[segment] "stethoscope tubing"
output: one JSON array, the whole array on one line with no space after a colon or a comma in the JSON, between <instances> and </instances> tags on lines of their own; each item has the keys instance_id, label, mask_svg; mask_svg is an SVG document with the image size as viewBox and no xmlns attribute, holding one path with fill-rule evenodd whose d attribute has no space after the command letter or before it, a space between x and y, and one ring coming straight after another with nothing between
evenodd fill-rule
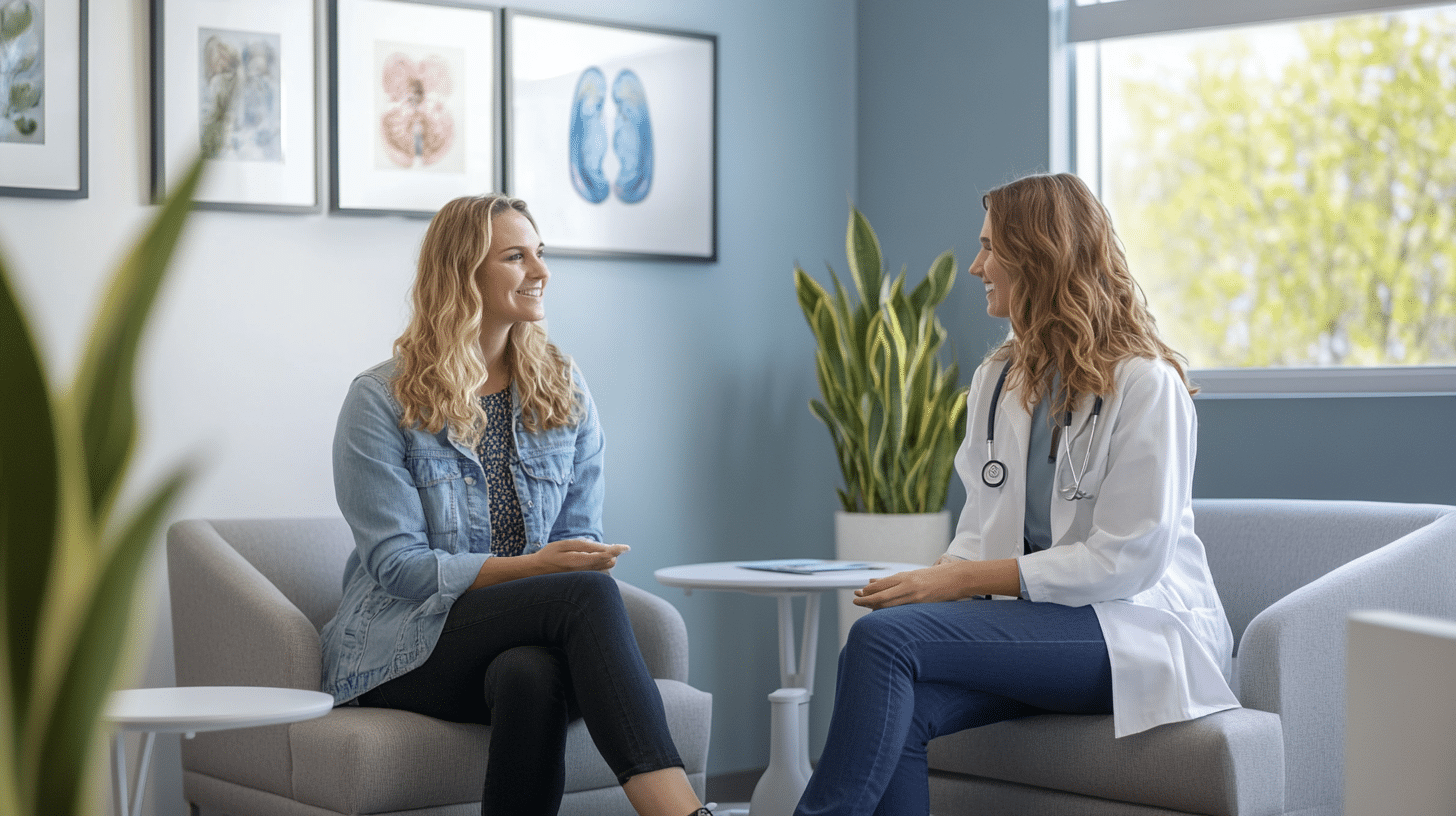
<instances>
[{"instance_id":1,"label":"stethoscope tubing","mask_svg":"<svg viewBox=\"0 0 1456 816\"><path fill-rule=\"evenodd\" d=\"M1088 441L1080 474L1071 460L1070 434L1071 412L1066 412L1062 426L1068 430L1063 435L1064 459L1072 473L1073 483L1070 490L1057 485L1057 492L1065 500L1072 501L1089 498L1093 495L1082 490L1082 481L1086 474L1103 400L1101 396L1097 396L1093 404ZM1011 365L1009 359L1001 370L994 388L987 418L987 460L982 471L983 482L987 487L1000 488L1006 480L1007 466L993 456L993 446L996 416L999 406L999 402Z\"/></svg>"}]
</instances>

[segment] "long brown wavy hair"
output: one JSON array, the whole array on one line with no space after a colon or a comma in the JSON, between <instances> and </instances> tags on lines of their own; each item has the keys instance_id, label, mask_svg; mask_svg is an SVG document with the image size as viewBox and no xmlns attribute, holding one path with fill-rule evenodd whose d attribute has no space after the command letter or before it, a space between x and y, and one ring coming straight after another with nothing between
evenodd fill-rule
<instances>
[{"instance_id":1,"label":"long brown wavy hair","mask_svg":"<svg viewBox=\"0 0 1456 816\"><path fill-rule=\"evenodd\" d=\"M988 212L991 251L1009 273L1011 333L1004 343L989 354L987 360L1012 360L1007 387L1020 388L1023 405L1029 412L1042 395L1050 394L1054 377L1060 375L1061 389L1050 408L1058 414L1072 410L1082 394L1110 396L1115 392L1115 369L1120 361L1132 357L1163 359L1176 369L1191 394L1198 390L1187 379L1185 358L1161 340L1143 292L1131 274L1108 212L1079 177L1066 174L1028 176L992 190L982 198Z\"/></svg>"},{"instance_id":2,"label":"long brown wavy hair","mask_svg":"<svg viewBox=\"0 0 1456 816\"><path fill-rule=\"evenodd\" d=\"M491 245L493 218L509 211L519 212L536 226L524 201L498 194L456 198L442 207L432 220L423 239L412 294L413 314L403 334L393 343L397 364L392 390L403 409L401 425L436 433L448 424L454 438L475 442L485 428L485 413L476 394L487 380L487 369L479 345L483 303L478 279ZM519 395L523 424L532 432L576 423L580 417L579 395L572 376L572 363L549 339L540 323L520 322L510 328L504 358Z\"/></svg>"}]
</instances>

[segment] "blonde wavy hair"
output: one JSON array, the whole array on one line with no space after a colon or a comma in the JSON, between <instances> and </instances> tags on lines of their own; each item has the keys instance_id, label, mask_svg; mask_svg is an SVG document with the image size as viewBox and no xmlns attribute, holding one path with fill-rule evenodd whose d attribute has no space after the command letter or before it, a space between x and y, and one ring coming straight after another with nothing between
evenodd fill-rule
<instances>
[{"instance_id":1,"label":"blonde wavy hair","mask_svg":"<svg viewBox=\"0 0 1456 816\"><path fill-rule=\"evenodd\" d=\"M493 219L506 212L517 211L536 226L524 201L498 194L456 198L442 207L432 220L423 239L412 294L413 314L403 334L393 343L397 362L392 391L402 407L401 427L418 427L435 434L448 424L452 437L473 442L484 432L486 416L476 393L487 381L487 369L479 345L483 303L479 280L491 245ZM581 406L570 360L549 339L539 323L521 322L510 328L504 358L519 395L523 425L532 432L574 424L580 419Z\"/></svg>"},{"instance_id":2,"label":"blonde wavy hair","mask_svg":"<svg viewBox=\"0 0 1456 816\"><path fill-rule=\"evenodd\" d=\"M988 355L988 360L1012 360L1007 387L1020 388L1023 405L1029 412L1043 394L1050 394L1054 377L1060 375L1062 387L1051 409L1059 414L1073 409L1082 394L1110 396L1115 392L1115 369L1120 361L1132 357L1163 359L1174 367L1191 394L1197 391L1186 375L1186 359L1162 341L1141 289L1133 277L1107 211L1078 176L1065 174L1028 176L989 191L982 199L988 213L991 251L1009 274L1011 332L1006 341Z\"/></svg>"}]
</instances>

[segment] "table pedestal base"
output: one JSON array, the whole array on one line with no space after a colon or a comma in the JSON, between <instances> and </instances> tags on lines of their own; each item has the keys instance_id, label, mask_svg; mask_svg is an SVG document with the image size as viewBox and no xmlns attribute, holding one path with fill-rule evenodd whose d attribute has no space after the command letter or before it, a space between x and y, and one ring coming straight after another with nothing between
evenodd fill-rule
<instances>
[{"instance_id":1,"label":"table pedestal base","mask_svg":"<svg viewBox=\"0 0 1456 816\"><path fill-rule=\"evenodd\" d=\"M769 764L755 788L750 805L749 816L791 816L809 781L807 715L810 692L801 688L780 688L768 696L772 708L771 725L771 751Z\"/></svg>"}]
</instances>

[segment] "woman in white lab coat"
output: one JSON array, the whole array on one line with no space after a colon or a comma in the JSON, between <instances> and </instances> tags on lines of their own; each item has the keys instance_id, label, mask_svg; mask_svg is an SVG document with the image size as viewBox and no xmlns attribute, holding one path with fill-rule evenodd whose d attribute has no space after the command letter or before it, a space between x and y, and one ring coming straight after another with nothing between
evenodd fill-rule
<instances>
[{"instance_id":1,"label":"woman in white lab coat","mask_svg":"<svg viewBox=\"0 0 1456 816\"><path fill-rule=\"evenodd\" d=\"M1193 524L1191 489L1196 443L1196 418L1181 357L1161 341L1104 209L1078 177L1063 174L1026 177L986 194L981 248L968 272L985 283L988 314L1011 320L1011 334L976 371L968 395L968 428L955 463L968 495L952 542L934 566L877 579L856 593L855 603L877 610L856 622L840 660L835 706L826 748L795 814L917 814L928 811L926 744L934 736L1041 712L1112 714L1117 737L1239 706L1228 684L1233 639Z\"/></svg>"}]
</instances>

